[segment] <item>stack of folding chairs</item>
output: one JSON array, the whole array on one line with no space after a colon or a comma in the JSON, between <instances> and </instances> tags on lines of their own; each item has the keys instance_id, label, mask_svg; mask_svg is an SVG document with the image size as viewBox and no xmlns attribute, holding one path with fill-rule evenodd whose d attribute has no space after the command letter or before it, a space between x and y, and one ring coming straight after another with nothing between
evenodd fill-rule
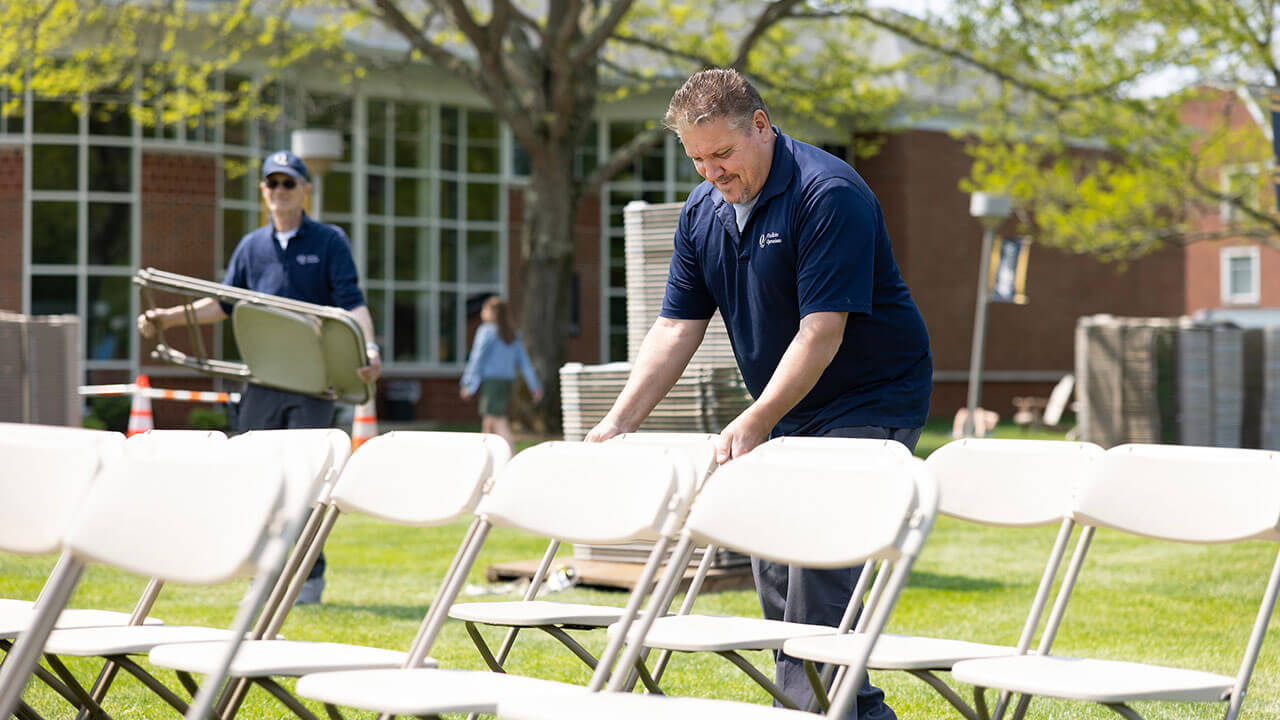
<instances>
[{"instance_id":1,"label":"stack of folding chairs","mask_svg":"<svg viewBox=\"0 0 1280 720\"><path fill-rule=\"evenodd\" d=\"M1051 654L1096 535L1115 531L1182 543L1280 542L1280 458L1264 451L1130 445L1104 450L1088 443L982 439L951 442L923 462L889 441L791 438L770 441L746 456L716 467L711 435L642 433L599 444L548 442L511 457L500 439L480 434L397 432L376 437L347 459L341 433L278 431L227 439L217 434L156 432L126 441L115 434L27 427L0 435L0 551L63 554L38 601L0 601L21 628L0 669L0 717L39 718L21 696L32 676L89 716L103 717L114 672L128 671L187 718L233 717L250 686L264 689L296 717L313 720L316 701L335 719L345 707L391 715L487 714L517 720L576 718L685 718L847 717L868 670L908 672L934 688L963 718L1023 717L1037 697L1099 702L1126 719L1141 717L1132 704L1154 701L1219 703L1228 719L1238 716L1280 584L1280 555L1265 586L1250 638L1232 675L1119 661L1066 658ZM411 644L395 650L286 640L277 637L293 597L338 517L351 512L403 525L439 525L472 518ZM1013 540L1020 528L1058 526L1020 632L1003 645L884 632L939 512L958 520L1003 528ZM697 549L728 548L773 560L819 568L864 566L838 628L692 613L704 566L673 613L689 560ZM601 544L647 542L654 547L623 608L543 601L537 593L562 542ZM457 602L491 531L501 527L544 537L548 548L522 601ZM230 629L174 627L146 620L163 582L220 583L247 572L255 576ZM688 652L714 652L772 693L780 708L662 694L665 670ZM64 609L87 564L107 564L153 578L132 614ZM508 674L505 669L520 632L549 634L592 671L586 686ZM803 709L741 655L746 649L783 652L806 661L817 700ZM429 654L449 618L463 622L490 671L443 669ZM61 658L88 655L104 658L104 669L90 686L74 676ZM142 654L150 667L175 670L181 689L170 688L143 667ZM503 628L502 642L494 648L479 630ZM584 639L595 633L604 650L593 654ZM22 482L37 473L47 482Z\"/></svg>"}]
</instances>

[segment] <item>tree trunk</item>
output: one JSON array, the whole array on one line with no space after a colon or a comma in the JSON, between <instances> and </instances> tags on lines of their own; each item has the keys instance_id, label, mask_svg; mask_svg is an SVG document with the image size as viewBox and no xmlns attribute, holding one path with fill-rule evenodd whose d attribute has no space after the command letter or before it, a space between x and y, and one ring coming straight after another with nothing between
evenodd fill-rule
<instances>
[{"instance_id":1,"label":"tree trunk","mask_svg":"<svg viewBox=\"0 0 1280 720\"><path fill-rule=\"evenodd\" d=\"M534 161L525 195L523 225L520 237L523 263L518 310L523 339L544 392L543 400L533 408L527 420L535 432L558 434L561 429L561 414L559 370L566 360L570 325L571 288L575 245L573 234L574 220L578 211L578 196L571 174L573 152L548 148L540 161Z\"/></svg>"}]
</instances>

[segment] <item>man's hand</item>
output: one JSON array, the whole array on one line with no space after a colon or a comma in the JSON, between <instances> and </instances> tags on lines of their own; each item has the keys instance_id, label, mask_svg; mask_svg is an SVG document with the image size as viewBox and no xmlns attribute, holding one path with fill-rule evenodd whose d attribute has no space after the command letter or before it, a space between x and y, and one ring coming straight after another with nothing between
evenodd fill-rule
<instances>
[{"instance_id":1,"label":"man's hand","mask_svg":"<svg viewBox=\"0 0 1280 720\"><path fill-rule=\"evenodd\" d=\"M469 392L465 387L461 387L459 391L459 396L463 401L468 400L472 397L473 393Z\"/></svg>"},{"instance_id":2,"label":"man's hand","mask_svg":"<svg viewBox=\"0 0 1280 720\"><path fill-rule=\"evenodd\" d=\"M148 310L137 316L136 324L139 332L144 338L149 339L153 338L156 334L158 327L164 328L160 325L163 311L159 310Z\"/></svg>"},{"instance_id":3,"label":"man's hand","mask_svg":"<svg viewBox=\"0 0 1280 720\"><path fill-rule=\"evenodd\" d=\"M381 376L382 365L379 351L369 349L368 354L369 365L368 364L357 369L357 374L361 381L367 383L373 383Z\"/></svg>"},{"instance_id":4,"label":"man's hand","mask_svg":"<svg viewBox=\"0 0 1280 720\"><path fill-rule=\"evenodd\" d=\"M716 439L716 460L719 465L746 454L762 443L767 439L770 428L757 421L748 410L736 418L724 428Z\"/></svg>"},{"instance_id":5,"label":"man's hand","mask_svg":"<svg viewBox=\"0 0 1280 720\"><path fill-rule=\"evenodd\" d=\"M585 442L602 442L618 435L622 434L626 431L607 417L597 424L585 437Z\"/></svg>"},{"instance_id":6,"label":"man's hand","mask_svg":"<svg viewBox=\"0 0 1280 720\"><path fill-rule=\"evenodd\" d=\"M542 390L540 389L531 393L532 402L535 404L540 403L544 395Z\"/></svg>"}]
</instances>

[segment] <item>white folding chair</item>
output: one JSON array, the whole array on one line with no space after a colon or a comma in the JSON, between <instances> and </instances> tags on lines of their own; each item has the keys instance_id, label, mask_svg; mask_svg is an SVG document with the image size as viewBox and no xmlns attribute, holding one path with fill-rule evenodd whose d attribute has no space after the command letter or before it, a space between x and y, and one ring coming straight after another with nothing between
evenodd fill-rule
<instances>
[{"instance_id":1,"label":"white folding chair","mask_svg":"<svg viewBox=\"0 0 1280 720\"><path fill-rule=\"evenodd\" d=\"M565 542L611 544L654 538L653 548L623 612L622 625L633 622L670 546L670 538L689 507L680 489L692 486L695 473L686 453L632 443L581 443L551 442L525 450L509 463L476 511L482 523L459 551L456 571L432 610L431 627L416 652L428 652L491 527L512 528ZM403 715L436 715L444 712L493 714L501 698L529 694L569 695L585 692L580 686L494 672L413 668L413 656L405 669L318 673L298 679L297 694L329 704ZM622 645L622 636L614 636L601 654L587 691L599 690L607 681Z\"/></svg>"},{"instance_id":2,"label":"white folding chair","mask_svg":"<svg viewBox=\"0 0 1280 720\"><path fill-rule=\"evenodd\" d=\"M700 494L681 532L681 544L712 543L776 561L815 567L844 567L875 560L891 562L867 595L862 621L855 631L863 650L851 657L847 675L833 697L832 716L841 716L852 707L870 654L932 526L938 503L938 487L923 462L913 458L864 456L837 463L751 454L721 466ZM733 702L624 693L621 673L614 675L605 693L587 697L570 696L562 698L514 697L499 703L498 716L524 720L598 717L619 718L813 718L812 714ZM661 619L653 605L633 629L616 631L640 639ZM618 665L623 668L638 660L642 643L630 642Z\"/></svg>"},{"instance_id":3,"label":"white folding chair","mask_svg":"<svg viewBox=\"0 0 1280 720\"><path fill-rule=\"evenodd\" d=\"M1183 543L1214 544L1253 540L1280 541L1280 455L1267 451L1152 445L1121 445L1105 452L1099 469L1079 491L1075 505L1075 521L1086 528L1107 528L1147 538ZM1279 553L1264 591L1243 656L1233 676L1195 670L1115 660L1081 659L1038 654L963 661L952 667L953 678L976 686L979 716L986 717L983 689L992 688L1028 695L1100 703L1128 720L1141 717L1130 703L1145 701L1225 703L1224 718L1237 718L1280 586L1280 557ZM1057 605L1065 606L1077 579L1070 572L1060 588ZM1015 709L1015 717L1026 710L1025 702Z\"/></svg>"},{"instance_id":4,"label":"white folding chair","mask_svg":"<svg viewBox=\"0 0 1280 720\"><path fill-rule=\"evenodd\" d=\"M299 475L287 472L281 459L243 445L235 450L228 444L218 452L174 457L136 442L102 470L62 540L63 558L38 604L35 620L20 636L0 670L0 717L7 717L18 706L24 688L49 640L57 618L89 563L102 563L133 573L192 584L216 584L257 570L258 578L252 584L231 631L223 635L225 651L232 653L240 638L239 629L246 629L269 589L270 573L284 563L289 532L299 524L285 505L285 485Z\"/></svg>"},{"instance_id":5,"label":"white folding chair","mask_svg":"<svg viewBox=\"0 0 1280 720\"><path fill-rule=\"evenodd\" d=\"M761 673L741 652L757 650L779 651L785 641L800 637L831 634L833 630L830 626L795 623L759 618L708 615L692 613L657 618L643 640L646 648L663 650L662 662L670 652L712 652L728 660L785 706L795 708L796 704L774 681ZM740 460L793 466L797 476L812 469L815 473L836 472L851 477L882 464L899 465L912 460L911 451L897 441L856 438L796 438L776 439L763 444ZM651 691L657 690L656 671L650 673L641 665L636 668L640 678ZM852 627L858 607L854 602L848 607L838 631L843 632ZM860 597L874 573L865 568L853 596ZM789 481L775 487L775 494L784 495L777 489L792 487Z\"/></svg>"},{"instance_id":6,"label":"white folding chair","mask_svg":"<svg viewBox=\"0 0 1280 720\"><path fill-rule=\"evenodd\" d=\"M307 512L327 478L333 460L334 436L346 433L327 430L282 430L245 434L225 443L222 434L196 431L154 431L130 439L125 445L131 457L191 465L227 453L256 459L284 474L283 496L276 534L287 550L300 531ZM127 625L84 628L55 629L45 641L45 660L76 697L75 703L84 711L99 712L118 669L124 669L181 713L187 711L188 703L130 657L146 653L156 645L171 642L224 640L236 631L198 626L144 625L135 622ZM81 685L59 656L106 658L107 662L90 689ZM279 584L287 559L281 556L277 567L274 554L258 573L253 592L269 592ZM153 578L134 614L145 616L161 590L162 578ZM255 615L262 615L270 597L254 595L251 604ZM226 652L223 644L216 643L206 646L222 661ZM198 688L184 681L185 688L194 696ZM243 622L253 622L253 615Z\"/></svg>"},{"instance_id":7,"label":"white folding chair","mask_svg":"<svg viewBox=\"0 0 1280 720\"><path fill-rule=\"evenodd\" d=\"M494 474L508 460L509 448L499 436L474 433L395 431L373 438L354 452L328 497L328 506L307 554L312 561L342 513L360 513L398 524L424 527L449 524L473 512ZM401 667L408 660L409 652L331 642L286 641L274 638L284 620L282 616L273 618L259 637L244 642L228 671L231 677L263 688L297 716L310 720L315 715L274 679L327 671ZM149 658L152 665L177 670L181 677L211 673L219 658L205 643L164 644L151 649ZM226 694L218 705L224 716L235 715L243 689ZM412 647L417 645L437 604L433 602ZM294 579L304 577L312 562L303 560ZM433 666L436 662L422 653L415 666ZM442 584L443 588L456 568L450 568Z\"/></svg>"},{"instance_id":8,"label":"white folding chair","mask_svg":"<svg viewBox=\"0 0 1280 720\"><path fill-rule=\"evenodd\" d=\"M551 567L560 546L559 539L551 539L521 601L460 602L450 608L449 617L464 621L466 630L490 669L501 672L520 629L536 629L551 635L594 671L596 660L568 631L602 629L620 620L624 609L618 607L540 600L536 596ZM655 433L626 433L608 441L654 446L685 453L695 470L691 485L680 490L688 500L715 467L714 435L695 433ZM478 625L509 627L496 654L490 649L478 629ZM711 552L707 553L691 585L689 597L695 596L709 569ZM690 558L673 558L667 569L678 567L682 573Z\"/></svg>"},{"instance_id":9,"label":"white folding chair","mask_svg":"<svg viewBox=\"0 0 1280 720\"><path fill-rule=\"evenodd\" d=\"M928 683L967 719L974 720L977 714L957 692L936 675L962 660L1025 653L1030 647L1074 528L1071 511L1075 490L1096 469L1104 450L1090 443L982 438L953 441L933 452L925 462L938 482L940 493L940 513L966 521L995 527L1028 528L1057 524L1059 528L1031 606L1031 610L1015 645L998 645L961 640L884 633L879 637L868 664L870 670L902 670ZM841 666L850 651L860 650L860 639L847 635L832 635L794 639L784 643L783 651L795 658ZM820 699L824 692L818 685L814 690ZM1049 644L1043 644L1038 652L1048 652Z\"/></svg>"}]
</instances>

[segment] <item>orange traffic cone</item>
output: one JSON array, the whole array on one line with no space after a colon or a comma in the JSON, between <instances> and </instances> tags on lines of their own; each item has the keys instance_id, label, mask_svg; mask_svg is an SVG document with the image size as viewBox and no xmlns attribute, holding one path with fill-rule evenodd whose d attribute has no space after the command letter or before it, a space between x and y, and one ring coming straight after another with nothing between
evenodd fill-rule
<instances>
[{"instance_id":1,"label":"orange traffic cone","mask_svg":"<svg viewBox=\"0 0 1280 720\"><path fill-rule=\"evenodd\" d=\"M376 436L378 432L377 427L375 400L371 398L368 402L357 406L355 410L352 434L353 451L358 449L363 443Z\"/></svg>"},{"instance_id":2,"label":"orange traffic cone","mask_svg":"<svg viewBox=\"0 0 1280 720\"><path fill-rule=\"evenodd\" d=\"M140 374L135 383L136 389L132 398L127 434L130 437L150 430L154 428L150 398L142 392L151 388L147 374Z\"/></svg>"}]
</instances>

